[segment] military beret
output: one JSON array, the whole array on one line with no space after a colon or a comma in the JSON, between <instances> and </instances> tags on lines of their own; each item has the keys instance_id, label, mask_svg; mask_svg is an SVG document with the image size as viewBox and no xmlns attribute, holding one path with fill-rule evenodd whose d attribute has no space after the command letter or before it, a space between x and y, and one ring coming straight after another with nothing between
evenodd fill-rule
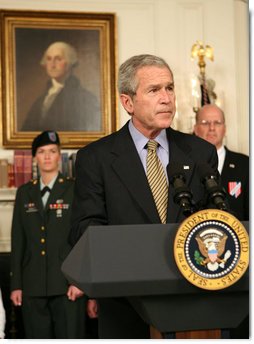
<instances>
[{"instance_id":1,"label":"military beret","mask_svg":"<svg viewBox=\"0 0 254 344\"><path fill-rule=\"evenodd\" d=\"M33 158L36 154L36 152L39 147L44 146L50 144L56 144L60 146L60 142L58 134L54 131L44 131L36 137L34 139L32 145L32 152Z\"/></svg>"}]
</instances>

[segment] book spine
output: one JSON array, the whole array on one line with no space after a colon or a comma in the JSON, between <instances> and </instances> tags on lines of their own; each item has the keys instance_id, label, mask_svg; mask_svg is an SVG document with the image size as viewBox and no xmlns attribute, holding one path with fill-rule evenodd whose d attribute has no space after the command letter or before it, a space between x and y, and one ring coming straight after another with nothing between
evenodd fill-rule
<instances>
[{"instance_id":1,"label":"book spine","mask_svg":"<svg viewBox=\"0 0 254 344\"><path fill-rule=\"evenodd\" d=\"M24 183L26 183L31 180L32 176L32 155L31 150L24 150L23 170L24 176Z\"/></svg>"},{"instance_id":2,"label":"book spine","mask_svg":"<svg viewBox=\"0 0 254 344\"><path fill-rule=\"evenodd\" d=\"M12 163L8 163L8 187L11 188L15 187L14 169L14 164Z\"/></svg>"},{"instance_id":3,"label":"book spine","mask_svg":"<svg viewBox=\"0 0 254 344\"><path fill-rule=\"evenodd\" d=\"M61 171L64 176L67 177L69 173L68 172L68 167L69 163L68 162L69 160L68 153L65 153L65 152L61 154Z\"/></svg>"},{"instance_id":4,"label":"book spine","mask_svg":"<svg viewBox=\"0 0 254 344\"><path fill-rule=\"evenodd\" d=\"M14 153L14 175L15 187L18 187L24 184L24 163L23 165L24 159L24 154L23 150L15 150Z\"/></svg>"},{"instance_id":5,"label":"book spine","mask_svg":"<svg viewBox=\"0 0 254 344\"><path fill-rule=\"evenodd\" d=\"M72 167L72 176L74 179L76 175L75 170L76 155L76 153L72 153L71 155Z\"/></svg>"}]
</instances>

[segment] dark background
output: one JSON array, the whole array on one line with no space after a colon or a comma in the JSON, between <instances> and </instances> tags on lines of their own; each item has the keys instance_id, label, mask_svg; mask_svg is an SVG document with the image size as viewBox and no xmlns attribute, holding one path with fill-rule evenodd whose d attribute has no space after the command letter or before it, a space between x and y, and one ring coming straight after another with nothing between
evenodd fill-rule
<instances>
[{"instance_id":1,"label":"dark background","mask_svg":"<svg viewBox=\"0 0 254 344\"><path fill-rule=\"evenodd\" d=\"M25 339L22 317L21 308L19 307L14 307L11 302L10 297L10 253L0 253L0 284L6 316L5 339ZM88 339L98 339L98 323L97 319L90 319L87 315L86 322L86 335Z\"/></svg>"}]
</instances>

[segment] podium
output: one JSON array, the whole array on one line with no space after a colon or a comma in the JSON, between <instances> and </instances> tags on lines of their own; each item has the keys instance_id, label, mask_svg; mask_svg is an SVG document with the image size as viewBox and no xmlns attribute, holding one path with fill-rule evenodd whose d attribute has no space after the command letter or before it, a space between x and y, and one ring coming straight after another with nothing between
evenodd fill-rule
<instances>
[{"instance_id":1,"label":"podium","mask_svg":"<svg viewBox=\"0 0 254 344\"><path fill-rule=\"evenodd\" d=\"M248 270L238 282L225 289L214 291L200 289L186 281L177 268L174 258L173 248L175 235L180 224L149 224L147 225L98 226L89 227L77 243L62 265L62 270L67 279L81 289L91 298L125 297L143 320L163 333L170 332L232 328L237 326L249 313L249 281ZM248 223L243 223L248 230Z\"/></svg>"}]
</instances>

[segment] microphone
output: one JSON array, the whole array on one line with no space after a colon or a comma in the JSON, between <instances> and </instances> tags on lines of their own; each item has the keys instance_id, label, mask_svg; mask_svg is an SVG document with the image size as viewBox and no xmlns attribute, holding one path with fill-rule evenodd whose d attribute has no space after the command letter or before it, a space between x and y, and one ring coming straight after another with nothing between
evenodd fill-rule
<instances>
[{"instance_id":1,"label":"microphone","mask_svg":"<svg viewBox=\"0 0 254 344\"><path fill-rule=\"evenodd\" d=\"M173 199L175 203L179 205L182 209L183 210L183 214L187 217L194 213L194 206L192 203L192 198L193 196L191 192L185 183L186 179L184 174L182 170L182 165L177 163L172 164L168 165L167 170L169 182L173 187L174 189L174 195Z\"/></svg>"},{"instance_id":2,"label":"microphone","mask_svg":"<svg viewBox=\"0 0 254 344\"><path fill-rule=\"evenodd\" d=\"M228 211L228 207L225 201L226 195L226 193L222 187L218 184L216 175L212 169L208 164L200 164L198 167L200 178L201 176L201 182L204 184L206 192L207 192L208 202L210 202L214 205L219 209L221 210Z\"/></svg>"}]
</instances>

